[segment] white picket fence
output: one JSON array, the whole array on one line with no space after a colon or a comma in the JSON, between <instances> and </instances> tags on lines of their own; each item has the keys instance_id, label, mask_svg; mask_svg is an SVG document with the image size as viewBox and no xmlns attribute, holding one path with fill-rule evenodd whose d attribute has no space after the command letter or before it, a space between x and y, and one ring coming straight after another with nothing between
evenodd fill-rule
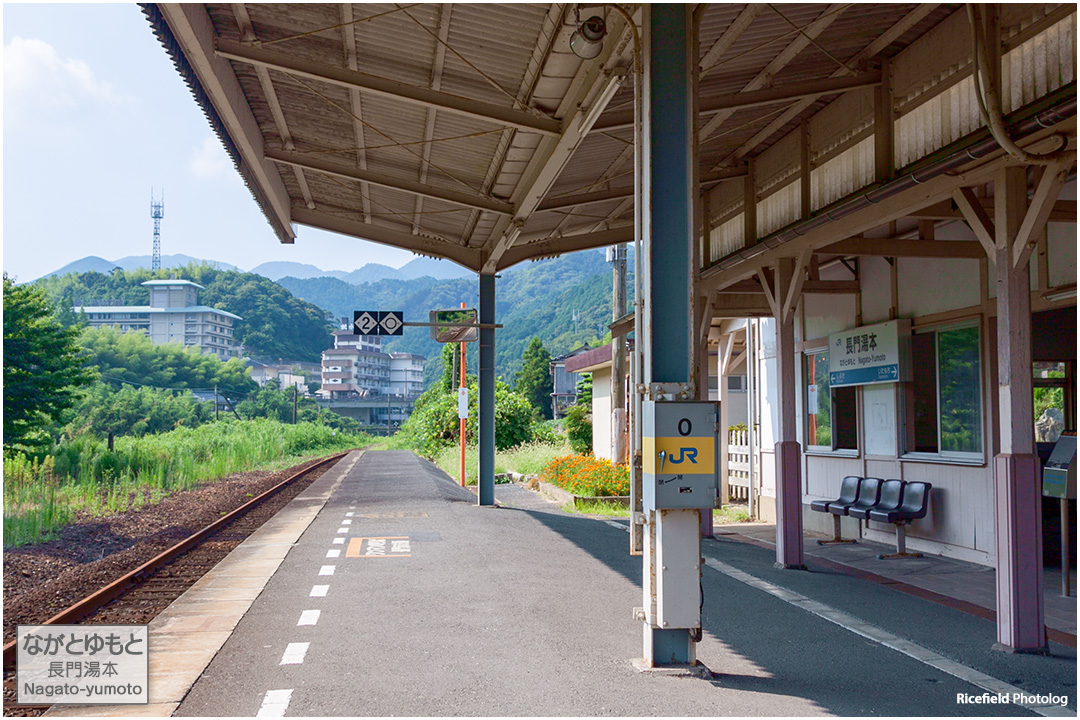
<instances>
[{"instance_id":1,"label":"white picket fence","mask_svg":"<svg viewBox=\"0 0 1080 720\"><path fill-rule=\"evenodd\" d=\"M747 430L728 430L728 483L730 499L747 501L749 497L750 473L750 450Z\"/></svg>"}]
</instances>

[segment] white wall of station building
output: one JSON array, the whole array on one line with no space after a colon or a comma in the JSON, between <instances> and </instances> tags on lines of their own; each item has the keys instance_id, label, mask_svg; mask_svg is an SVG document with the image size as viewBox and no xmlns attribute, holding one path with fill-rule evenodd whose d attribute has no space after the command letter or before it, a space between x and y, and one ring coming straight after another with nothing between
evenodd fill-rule
<instances>
[{"instance_id":1,"label":"white wall of station building","mask_svg":"<svg viewBox=\"0 0 1080 720\"><path fill-rule=\"evenodd\" d=\"M912 320L912 335L967 326L978 328L980 385L981 451L964 457L905 452L904 382L857 386L856 391L857 450L827 450L808 446L806 355L825 349L829 334L888 321L892 312L892 268L884 257L862 257L858 261L860 295L804 295L795 320L796 343L800 357L796 367L799 440L803 453L802 475L805 528L831 533L831 519L809 511L810 500L836 498L844 475L930 482L934 486L928 516L909 527L908 546L989 566L995 562L993 466L998 420L995 414L997 388L995 283L993 266L980 259L896 259L896 317ZM776 487L774 447L778 423L775 324L771 318L750 321L761 329L754 361L756 412L755 457L762 519L774 519ZM1031 262L1032 312L1065 307L1070 313L1076 333L1076 223L1051 223ZM890 544L895 538L894 527L873 522L861 528L845 517L845 532ZM937 239L974 240L974 235L963 222L937 227ZM822 280L852 280L852 273L839 263L821 268ZM1075 200L1075 179L1064 188L1062 200Z\"/></svg>"}]
</instances>

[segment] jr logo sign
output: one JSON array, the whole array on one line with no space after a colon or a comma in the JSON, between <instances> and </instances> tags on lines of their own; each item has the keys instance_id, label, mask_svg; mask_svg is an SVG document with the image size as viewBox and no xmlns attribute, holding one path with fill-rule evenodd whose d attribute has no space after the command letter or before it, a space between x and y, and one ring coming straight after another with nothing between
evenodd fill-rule
<instances>
[{"instance_id":1,"label":"jr logo sign","mask_svg":"<svg viewBox=\"0 0 1080 720\"><path fill-rule=\"evenodd\" d=\"M686 461L692 464L697 464L697 460L698 450L695 448L679 448L676 455L673 452L670 462L673 464L680 464Z\"/></svg>"}]
</instances>

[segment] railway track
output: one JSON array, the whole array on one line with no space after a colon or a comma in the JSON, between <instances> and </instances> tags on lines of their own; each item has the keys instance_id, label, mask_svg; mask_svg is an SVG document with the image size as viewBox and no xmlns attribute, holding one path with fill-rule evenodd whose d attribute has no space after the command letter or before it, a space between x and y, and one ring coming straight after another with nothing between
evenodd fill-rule
<instances>
[{"instance_id":1,"label":"railway track","mask_svg":"<svg viewBox=\"0 0 1080 720\"><path fill-rule=\"evenodd\" d=\"M347 453L340 453L317 462L299 471L124 575L46 620L42 624L147 624L270 518ZM40 714L51 706L16 705L15 666L17 642L13 640L3 646L4 694L4 716L31 716Z\"/></svg>"}]
</instances>

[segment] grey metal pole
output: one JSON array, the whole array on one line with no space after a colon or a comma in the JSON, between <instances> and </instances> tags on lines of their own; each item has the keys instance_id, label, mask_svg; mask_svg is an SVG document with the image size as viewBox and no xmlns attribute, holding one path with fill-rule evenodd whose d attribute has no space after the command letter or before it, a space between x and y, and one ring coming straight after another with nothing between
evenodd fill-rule
<instances>
[{"instance_id":1,"label":"grey metal pole","mask_svg":"<svg viewBox=\"0 0 1080 720\"><path fill-rule=\"evenodd\" d=\"M680 4L655 4L642 7L644 62L644 198L644 283L642 335L638 338L644 352L644 384L648 389L654 383L688 386L693 382L693 349L692 246L696 240L694 188L693 106L694 52L691 7ZM687 664L695 662L694 629L701 625L688 619L683 627L659 627L651 606L662 607L666 598L684 597L698 589L697 571L684 573L678 583L657 581L665 556L693 558L695 564L700 556L700 512L695 509L658 509L650 514L643 566L645 615L644 659L652 667Z\"/></svg>"},{"instance_id":2,"label":"grey metal pole","mask_svg":"<svg viewBox=\"0 0 1080 720\"><path fill-rule=\"evenodd\" d=\"M620 465L626 461L626 438L625 383L625 337L612 337L612 373L611 378L612 432L612 460ZM614 260L612 306L612 320L618 320L626 313L626 278L627 270L626 247L623 243L613 248Z\"/></svg>"},{"instance_id":3,"label":"grey metal pole","mask_svg":"<svg viewBox=\"0 0 1080 720\"><path fill-rule=\"evenodd\" d=\"M481 327L479 331L479 415L478 420L479 452L478 503L481 506L494 506L495 407L495 331L493 327ZM479 323L493 325L495 322L495 274L480 274L479 279Z\"/></svg>"}]
</instances>

